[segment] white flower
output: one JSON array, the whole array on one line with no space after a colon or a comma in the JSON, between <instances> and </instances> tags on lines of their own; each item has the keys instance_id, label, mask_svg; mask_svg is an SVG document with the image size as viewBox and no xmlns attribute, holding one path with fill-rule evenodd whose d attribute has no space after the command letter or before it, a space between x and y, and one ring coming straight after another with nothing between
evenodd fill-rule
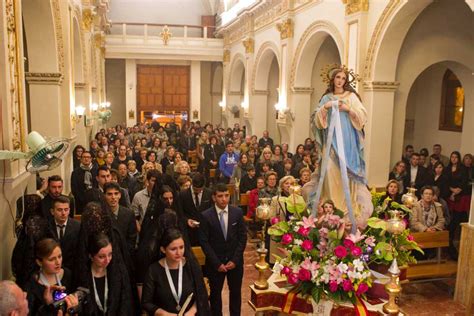
<instances>
[{"instance_id":1,"label":"white flower","mask_svg":"<svg viewBox=\"0 0 474 316\"><path fill-rule=\"evenodd\" d=\"M302 245L303 241L304 240L296 239L292 242L296 245L299 246L301 246Z\"/></svg>"},{"instance_id":2,"label":"white flower","mask_svg":"<svg viewBox=\"0 0 474 316\"><path fill-rule=\"evenodd\" d=\"M348 266L342 262L337 265L338 270L342 273L344 273L348 270Z\"/></svg>"},{"instance_id":3,"label":"white flower","mask_svg":"<svg viewBox=\"0 0 474 316\"><path fill-rule=\"evenodd\" d=\"M364 266L363 262L359 259L355 259L353 262L354 267L357 271L362 272L364 270Z\"/></svg>"}]
</instances>

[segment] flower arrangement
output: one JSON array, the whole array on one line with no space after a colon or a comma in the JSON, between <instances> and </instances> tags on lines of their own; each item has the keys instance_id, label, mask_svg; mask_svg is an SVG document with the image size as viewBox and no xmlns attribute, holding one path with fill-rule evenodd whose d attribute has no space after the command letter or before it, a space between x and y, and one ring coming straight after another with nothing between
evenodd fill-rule
<instances>
[{"instance_id":1,"label":"flower arrangement","mask_svg":"<svg viewBox=\"0 0 474 316\"><path fill-rule=\"evenodd\" d=\"M372 285L372 275L368 265L373 263L390 265L395 256L401 265L416 261L411 253L413 249L422 252L407 230L402 226L401 234L393 234L389 232L390 219L379 218L377 213L368 220L367 228L362 232L358 230L355 234L349 234L347 230L343 212L336 209L325 211L321 209L317 218L310 215L304 202L291 195L284 201L291 216L289 221L281 221L276 217L271 219L271 226L268 232L276 242L280 243L283 256L277 258L277 262L274 267L274 271L286 277L289 283L295 287L296 291L304 295L310 295L317 304L323 297L337 302L350 301L355 304L357 299L365 299L365 294ZM401 204L391 204L401 209ZM395 210L397 216L402 213Z\"/></svg>"},{"instance_id":2,"label":"flower arrangement","mask_svg":"<svg viewBox=\"0 0 474 316\"><path fill-rule=\"evenodd\" d=\"M337 302L348 301L355 302L356 297L364 297L366 292L372 284L371 273L367 264L376 245L374 238L360 233L346 235L342 211L336 210L322 215L318 218L309 215L305 207L294 203L290 196L286 201L288 210L292 215L289 222L273 220L273 226L269 229L269 233L276 241L280 243L286 256L279 259L273 270L286 276L289 283L295 286L300 293L312 296L315 302L319 302L321 298L326 297Z\"/></svg>"}]
</instances>

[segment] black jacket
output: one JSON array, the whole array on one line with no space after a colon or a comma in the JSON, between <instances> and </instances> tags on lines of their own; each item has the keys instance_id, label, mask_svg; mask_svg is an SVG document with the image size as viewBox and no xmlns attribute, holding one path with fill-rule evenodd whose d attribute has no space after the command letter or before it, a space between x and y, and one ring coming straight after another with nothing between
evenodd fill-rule
<instances>
[{"instance_id":1,"label":"black jacket","mask_svg":"<svg viewBox=\"0 0 474 316\"><path fill-rule=\"evenodd\" d=\"M135 217L133 212L128 208L122 207L124 206L119 206L118 215L116 218L112 213L112 222L126 240L129 250L130 254L133 254L135 247L137 239L137 230Z\"/></svg>"},{"instance_id":2,"label":"black jacket","mask_svg":"<svg viewBox=\"0 0 474 316\"><path fill-rule=\"evenodd\" d=\"M76 202L76 214L82 214L83 208L87 204L86 199L86 192L88 189L84 183L84 179L85 171L80 167L73 170L71 177L71 190ZM94 164L91 170L92 178L92 186L96 186L97 166Z\"/></svg>"},{"instance_id":3,"label":"black jacket","mask_svg":"<svg viewBox=\"0 0 474 316\"><path fill-rule=\"evenodd\" d=\"M212 193L210 189L204 187L200 201L199 207L197 208L194 202L192 188L186 190L179 193L179 199L180 203L186 223L189 218L190 219L200 222L202 221L201 214L203 212L211 207L213 202L212 199ZM186 224L186 227L190 240L192 246L199 246L199 227L193 228L190 227Z\"/></svg>"},{"instance_id":4,"label":"black jacket","mask_svg":"<svg viewBox=\"0 0 474 316\"><path fill-rule=\"evenodd\" d=\"M237 266L243 266L243 253L245 249L247 238L246 228L243 219L243 214L242 209L228 205L228 215L227 238L225 239L221 228L215 205L202 213L201 229L199 234L201 247L206 256L206 265L213 270L217 270L220 265L231 261Z\"/></svg>"},{"instance_id":5,"label":"black jacket","mask_svg":"<svg viewBox=\"0 0 474 316\"><path fill-rule=\"evenodd\" d=\"M49 225L51 233L54 237L60 244L62 253L63 261L63 266L73 271L75 267L75 260L77 257L77 251L78 243L80 235L80 229L81 225L80 222L72 218L69 218L66 225L63 237L60 241L59 238L54 219L49 220Z\"/></svg>"}]
</instances>

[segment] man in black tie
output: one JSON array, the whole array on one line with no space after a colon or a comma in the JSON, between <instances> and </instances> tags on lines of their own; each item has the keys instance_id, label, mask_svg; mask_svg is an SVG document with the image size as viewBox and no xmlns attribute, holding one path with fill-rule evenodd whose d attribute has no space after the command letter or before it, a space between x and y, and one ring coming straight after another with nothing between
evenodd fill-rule
<instances>
[{"instance_id":1,"label":"man in black tie","mask_svg":"<svg viewBox=\"0 0 474 316\"><path fill-rule=\"evenodd\" d=\"M216 186L212 196L215 205L202 213L202 217L201 228L199 232L201 246L206 256L206 263L210 286L210 303L213 316L222 316L222 302L221 293L226 276L229 289L229 307L231 316L235 316L240 315L241 305L241 290L244 264L243 259L243 253L246 245L247 237L246 230L243 219L243 214L241 209L229 205L230 194L226 185L219 183Z\"/></svg>"},{"instance_id":2,"label":"man in black tie","mask_svg":"<svg viewBox=\"0 0 474 316\"><path fill-rule=\"evenodd\" d=\"M187 225L189 238L190 238L191 246L199 246L199 224L201 221L201 213L212 206L212 191L209 189L204 187L205 183L205 179L203 175L197 172L192 179L192 186L188 189L180 192L179 197Z\"/></svg>"},{"instance_id":3,"label":"man in black tie","mask_svg":"<svg viewBox=\"0 0 474 316\"><path fill-rule=\"evenodd\" d=\"M73 218L69 218L70 208L70 201L68 197L64 196L60 196L54 200L50 212L52 216L49 222L51 230L56 240L59 241L61 247L63 259L63 265L72 271L74 271L75 267L74 263L77 256L77 250L79 238L80 226L80 222Z\"/></svg>"},{"instance_id":4,"label":"man in black tie","mask_svg":"<svg viewBox=\"0 0 474 316\"><path fill-rule=\"evenodd\" d=\"M120 187L117 183L113 182L109 182L104 185L104 192L106 205L112 216L112 222L119 231L128 244L130 254L133 256L137 239L137 228L134 214L131 210L120 205L119 202L121 195Z\"/></svg>"},{"instance_id":5,"label":"man in black tie","mask_svg":"<svg viewBox=\"0 0 474 316\"><path fill-rule=\"evenodd\" d=\"M420 189L424 186L428 184L429 180L429 174L426 168L418 165L420 157L419 153L416 152L411 155L410 160L410 164L408 165L406 174L404 182L410 184L410 187L417 188L416 194L419 199L421 195Z\"/></svg>"}]
</instances>

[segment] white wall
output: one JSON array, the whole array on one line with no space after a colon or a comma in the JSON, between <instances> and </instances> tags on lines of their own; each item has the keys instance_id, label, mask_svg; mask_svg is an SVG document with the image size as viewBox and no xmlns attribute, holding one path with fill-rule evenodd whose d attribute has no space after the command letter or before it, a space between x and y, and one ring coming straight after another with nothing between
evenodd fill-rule
<instances>
[{"instance_id":1,"label":"white wall","mask_svg":"<svg viewBox=\"0 0 474 316\"><path fill-rule=\"evenodd\" d=\"M278 63L275 57L270 67L268 79L268 86L267 109L266 126L270 136L274 141L275 145L279 143L281 138L278 129L277 130L275 105L278 100L278 93L277 89L279 85L279 72ZM257 135L259 138L263 135Z\"/></svg>"},{"instance_id":2,"label":"white wall","mask_svg":"<svg viewBox=\"0 0 474 316\"><path fill-rule=\"evenodd\" d=\"M105 71L106 91L107 99L111 104L112 115L110 120L107 124L107 126L114 126L118 124L125 124L126 120L126 95L125 72L125 60L121 59L107 59L105 65Z\"/></svg>"},{"instance_id":3,"label":"white wall","mask_svg":"<svg viewBox=\"0 0 474 316\"><path fill-rule=\"evenodd\" d=\"M213 15L210 11L203 6L202 1L198 0L114 0L110 2L110 11L108 15L112 22L129 22L146 23L169 24L201 25L201 15Z\"/></svg>"},{"instance_id":4,"label":"white wall","mask_svg":"<svg viewBox=\"0 0 474 316\"><path fill-rule=\"evenodd\" d=\"M460 150L461 142L461 133L457 132L438 130L439 123L441 96L441 88L443 76L447 68L444 64L437 64L424 71L416 80L410 92L407 104L407 120L410 119L414 120L414 129L412 134L405 133L405 145L409 143L413 145L416 151L424 147L428 148L431 151L432 146L437 143L441 144L443 148L443 153L446 155L455 150ZM466 102L466 109L472 106L471 102Z\"/></svg>"},{"instance_id":5,"label":"white wall","mask_svg":"<svg viewBox=\"0 0 474 316\"><path fill-rule=\"evenodd\" d=\"M211 73L212 69L212 62L201 62L201 123L207 122L212 120L212 102L213 102L211 93L212 75Z\"/></svg>"}]
</instances>

